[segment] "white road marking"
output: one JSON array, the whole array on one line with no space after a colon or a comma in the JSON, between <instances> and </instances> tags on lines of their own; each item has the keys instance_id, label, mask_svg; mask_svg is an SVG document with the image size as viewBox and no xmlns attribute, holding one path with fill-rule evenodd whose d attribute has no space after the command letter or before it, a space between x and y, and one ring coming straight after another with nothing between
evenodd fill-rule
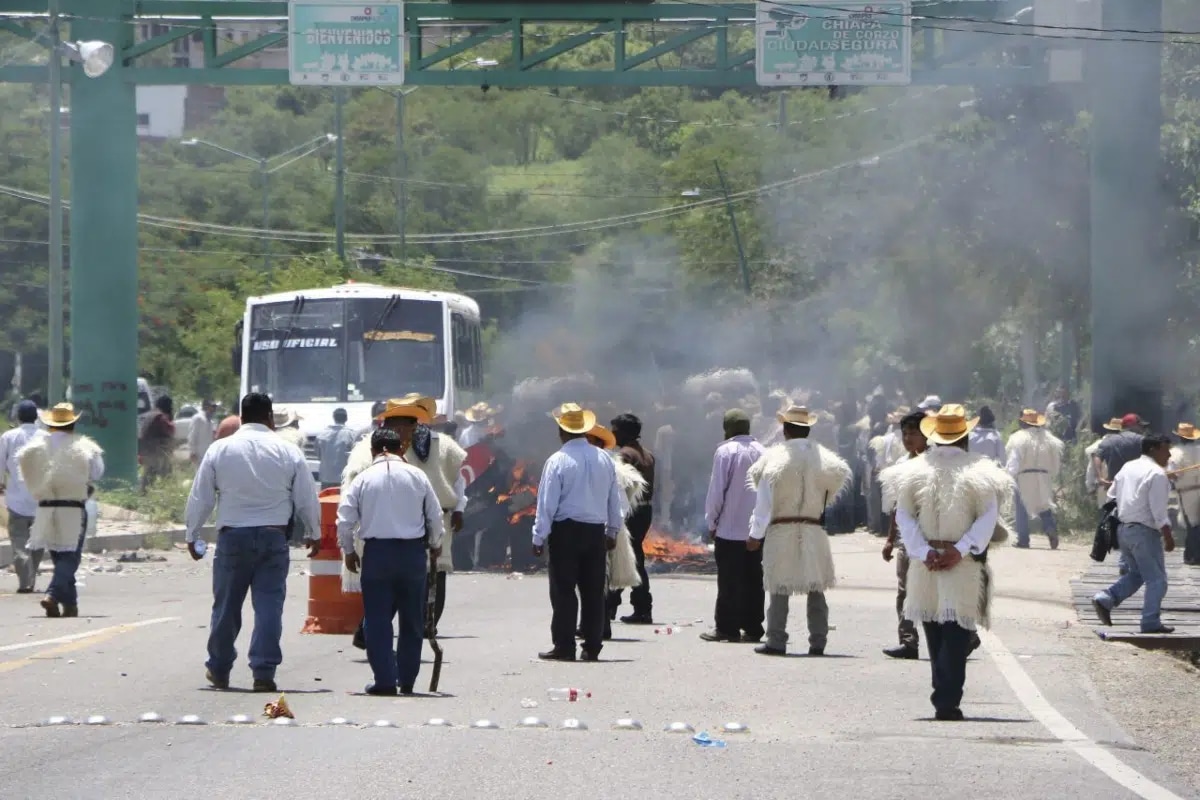
<instances>
[{"instance_id":1,"label":"white road marking","mask_svg":"<svg viewBox=\"0 0 1200 800\"><path fill-rule=\"evenodd\" d=\"M111 632L121 632L132 629L178 620L180 617L166 617L113 626L55 638L0 646L0 653L10 652L40 647L67 643L96 637Z\"/></svg>"},{"instance_id":2,"label":"white road marking","mask_svg":"<svg viewBox=\"0 0 1200 800\"><path fill-rule=\"evenodd\" d=\"M1079 756L1113 780L1145 800L1184 800L1180 796L1152 781L1086 735L1050 704L1016 658L995 634L985 630L978 630L984 648L992 658L1001 673L1029 713L1054 736L1063 742Z\"/></svg>"}]
</instances>

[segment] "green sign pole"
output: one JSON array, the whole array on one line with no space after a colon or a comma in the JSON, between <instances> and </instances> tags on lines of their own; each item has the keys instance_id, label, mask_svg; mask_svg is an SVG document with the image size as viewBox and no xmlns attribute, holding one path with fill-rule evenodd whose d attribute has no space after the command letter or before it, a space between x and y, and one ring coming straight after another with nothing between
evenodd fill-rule
<instances>
[{"instance_id":1,"label":"green sign pole","mask_svg":"<svg viewBox=\"0 0 1200 800\"><path fill-rule=\"evenodd\" d=\"M73 403L86 414L78 427L104 447L108 478L132 483L137 481L137 438L136 391L139 317L138 300L138 173L135 88L119 55L105 74L89 80L77 64L70 67L71 99L70 176L71 209L70 242L71 383ZM91 0L87 14L71 21L71 39L111 42L118 54L133 44L135 28L124 15L129 5L121 0Z\"/></svg>"}]
</instances>

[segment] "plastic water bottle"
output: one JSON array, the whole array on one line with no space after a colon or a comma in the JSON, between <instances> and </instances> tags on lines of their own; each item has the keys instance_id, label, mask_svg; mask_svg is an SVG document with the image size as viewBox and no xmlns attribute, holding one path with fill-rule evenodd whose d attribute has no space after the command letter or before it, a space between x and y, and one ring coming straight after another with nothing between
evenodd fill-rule
<instances>
[{"instance_id":1,"label":"plastic water bottle","mask_svg":"<svg viewBox=\"0 0 1200 800\"><path fill-rule=\"evenodd\" d=\"M549 688L547 692L548 699L552 701L559 701L576 702L582 696L586 696L590 697L590 693L585 693L575 688Z\"/></svg>"}]
</instances>

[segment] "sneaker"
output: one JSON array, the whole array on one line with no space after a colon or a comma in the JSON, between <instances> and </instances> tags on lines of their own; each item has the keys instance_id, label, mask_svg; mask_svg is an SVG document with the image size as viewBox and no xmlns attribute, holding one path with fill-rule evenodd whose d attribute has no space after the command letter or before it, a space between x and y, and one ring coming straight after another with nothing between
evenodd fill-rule
<instances>
[{"instance_id":1,"label":"sneaker","mask_svg":"<svg viewBox=\"0 0 1200 800\"><path fill-rule=\"evenodd\" d=\"M1107 626L1112 627L1111 610L1102 604L1098 598L1092 598L1092 605L1095 612L1101 623Z\"/></svg>"},{"instance_id":2,"label":"sneaker","mask_svg":"<svg viewBox=\"0 0 1200 800\"><path fill-rule=\"evenodd\" d=\"M48 595L39 602L45 611L46 617L51 618L57 618L61 616L59 605L53 598Z\"/></svg>"},{"instance_id":3,"label":"sneaker","mask_svg":"<svg viewBox=\"0 0 1200 800\"><path fill-rule=\"evenodd\" d=\"M253 692L276 692L278 689L275 681L271 679L255 679L253 682Z\"/></svg>"},{"instance_id":4,"label":"sneaker","mask_svg":"<svg viewBox=\"0 0 1200 800\"><path fill-rule=\"evenodd\" d=\"M905 645L901 645L896 647L887 648L882 651L888 657L901 660L919 660L919 648Z\"/></svg>"},{"instance_id":5,"label":"sneaker","mask_svg":"<svg viewBox=\"0 0 1200 800\"><path fill-rule=\"evenodd\" d=\"M220 677L214 674L211 669L206 670L206 679L213 688L221 690L228 689L229 687L229 680L228 676Z\"/></svg>"}]
</instances>

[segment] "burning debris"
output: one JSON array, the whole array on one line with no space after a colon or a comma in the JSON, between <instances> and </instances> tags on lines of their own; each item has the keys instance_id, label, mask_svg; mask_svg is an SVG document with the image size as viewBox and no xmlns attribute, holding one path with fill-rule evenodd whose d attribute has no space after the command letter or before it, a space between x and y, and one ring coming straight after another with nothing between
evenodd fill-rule
<instances>
[{"instance_id":1,"label":"burning debris","mask_svg":"<svg viewBox=\"0 0 1200 800\"><path fill-rule=\"evenodd\" d=\"M534 518L536 511L537 493L538 489L537 476L533 475L526 461L517 461L511 471L510 489L505 493L496 495L496 504L507 504L508 515L507 520L509 525L518 524L522 518Z\"/></svg>"},{"instance_id":2,"label":"burning debris","mask_svg":"<svg viewBox=\"0 0 1200 800\"><path fill-rule=\"evenodd\" d=\"M656 573L675 572L715 572L715 565L709 545L697 541L689 541L652 526L643 543L643 549L646 558L648 571Z\"/></svg>"}]
</instances>

